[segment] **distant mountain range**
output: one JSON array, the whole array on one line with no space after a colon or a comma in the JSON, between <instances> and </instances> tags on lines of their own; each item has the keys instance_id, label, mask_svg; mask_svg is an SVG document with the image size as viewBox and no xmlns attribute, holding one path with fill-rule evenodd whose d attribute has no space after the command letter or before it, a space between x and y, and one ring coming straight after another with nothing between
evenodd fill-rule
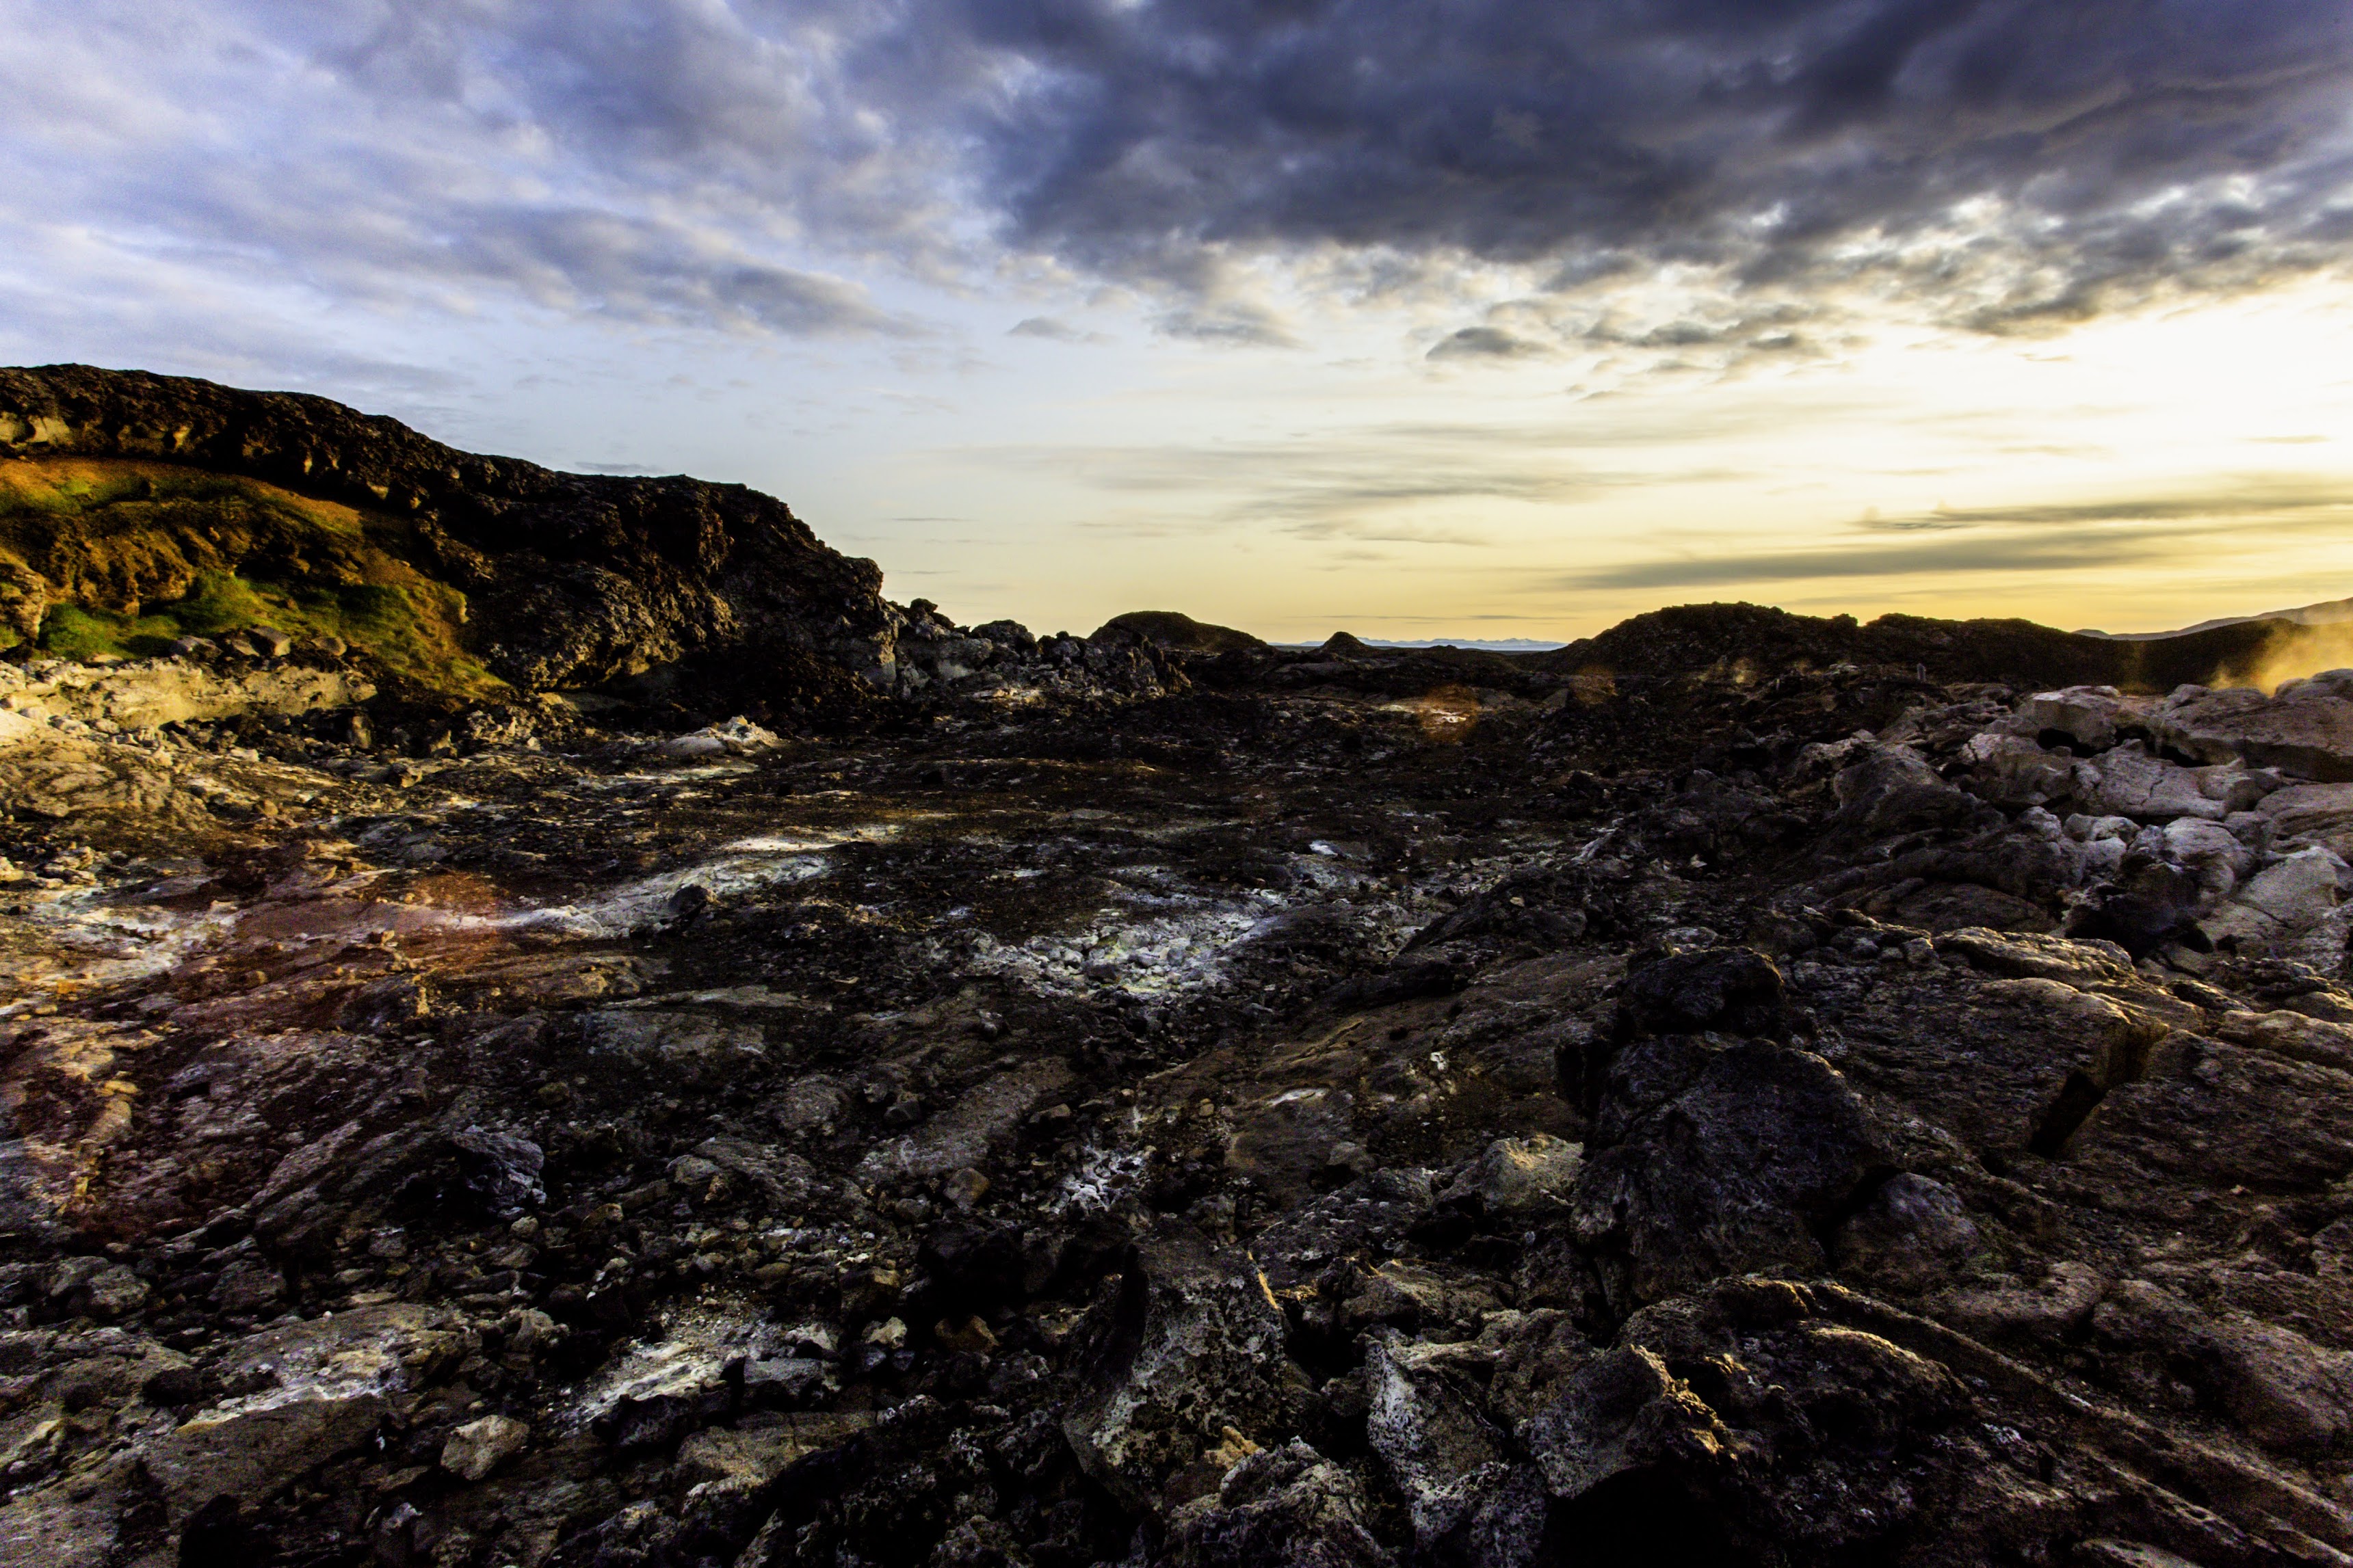
<instances>
[{"instance_id":1,"label":"distant mountain range","mask_svg":"<svg viewBox=\"0 0 2353 1568\"><path fill-rule=\"evenodd\" d=\"M1567 645L1560 639L1445 637L1419 639L1390 639L1368 637L1358 639L1370 647L1409 649L1450 647L1508 653L1548 652ZM1318 641L1279 643L1272 646L1285 647L1314 647L1321 646Z\"/></svg>"},{"instance_id":2,"label":"distant mountain range","mask_svg":"<svg viewBox=\"0 0 2353 1568\"><path fill-rule=\"evenodd\" d=\"M2150 641L2185 636L2226 626L2259 621L2287 621L2303 625L2322 625L2353 621L2353 597L2254 615L2209 619L2186 627L2164 631L2115 634L2090 628L2080 629L2077 635L2125 641Z\"/></svg>"}]
</instances>

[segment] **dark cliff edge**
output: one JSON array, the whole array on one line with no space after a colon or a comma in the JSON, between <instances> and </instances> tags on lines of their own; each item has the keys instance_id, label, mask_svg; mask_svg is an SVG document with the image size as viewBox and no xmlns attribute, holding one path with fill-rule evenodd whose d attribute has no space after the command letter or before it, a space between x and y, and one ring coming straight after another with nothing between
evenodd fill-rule
<instances>
[{"instance_id":1,"label":"dark cliff edge","mask_svg":"<svg viewBox=\"0 0 2353 1568\"><path fill-rule=\"evenodd\" d=\"M365 416L319 396L237 390L199 380L63 365L0 371L0 453L16 460L5 563L13 626L25 637L60 603L121 618L184 602L211 576L250 576L297 599L368 585L365 577L414 574L409 597L438 585L458 592L463 642L494 679L524 691L600 685L726 650L839 666L885 689L902 684L897 642L907 617L881 596L879 567L829 549L782 502L746 487L674 478L622 478L562 473L524 461L459 452L386 417ZM256 482L260 486L194 490L154 465ZM332 503L348 514L325 514L301 501Z\"/></svg>"}]
</instances>

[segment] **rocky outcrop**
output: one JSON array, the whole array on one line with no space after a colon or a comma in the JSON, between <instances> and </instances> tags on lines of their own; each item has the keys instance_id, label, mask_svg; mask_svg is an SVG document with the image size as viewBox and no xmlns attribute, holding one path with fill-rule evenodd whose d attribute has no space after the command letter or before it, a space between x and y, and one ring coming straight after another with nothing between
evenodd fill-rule
<instances>
[{"instance_id":1,"label":"rocky outcrop","mask_svg":"<svg viewBox=\"0 0 2353 1568\"><path fill-rule=\"evenodd\" d=\"M1123 638L1139 638L1166 651L1212 656L1265 650L1267 645L1256 637L1235 629L1200 621L1174 611L1137 611L1114 616L1092 635L1090 641L1106 642Z\"/></svg>"},{"instance_id":2,"label":"rocky outcrop","mask_svg":"<svg viewBox=\"0 0 2353 1568\"><path fill-rule=\"evenodd\" d=\"M696 666L701 679L743 688L744 668L774 683L787 674L761 661L809 660L848 670L885 690L921 687L964 677L1029 639L1016 627L1001 639L957 631L921 603L906 610L881 598L880 569L830 550L781 502L741 485L561 473L523 461L458 452L402 426L310 395L247 392L183 378L68 365L0 371L0 457L160 462L208 474L237 476L357 509L402 563L465 595L469 644L496 677L524 691L594 686ZM115 601L131 605L184 592L200 569L293 571L306 542L259 527L243 534L255 555L218 559L212 541L178 534L205 521L193 501L142 519L156 536L147 552L93 573L76 537L49 529L6 563L22 632L37 631L46 608L105 580Z\"/></svg>"},{"instance_id":3,"label":"rocky outcrop","mask_svg":"<svg viewBox=\"0 0 2353 1568\"><path fill-rule=\"evenodd\" d=\"M2285 683L2271 697L2251 689L2205 689L2188 686L2176 690L2149 712L2150 731L2163 743L2204 762L2242 761L2251 767L2274 767L2296 777L2328 783L2353 782L2353 670L2334 670Z\"/></svg>"},{"instance_id":4,"label":"rocky outcrop","mask_svg":"<svg viewBox=\"0 0 2353 1568\"><path fill-rule=\"evenodd\" d=\"M1648 685L1716 679L1743 684L1794 669L1827 670L1844 664L1916 672L1924 681L1998 681L2026 687L2097 687L2162 692L2189 682L2212 682L2222 670L2256 666L2294 623L2261 620L2235 622L2142 642L2061 631L2021 620L1944 621L1892 613L1862 625L1851 616L1811 617L1750 604L1681 605L1632 617L1601 633L1537 658L1543 668Z\"/></svg>"},{"instance_id":5,"label":"rocky outcrop","mask_svg":"<svg viewBox=\"0 0 2353 1568\"><path fill-rule=\"evenodd\" d=\"M30 669L0 665L0 712L33 725L56 718L80 727L69 732L109 734L256 716L298 715L353 707L375 696L375 687L354 670L279 662L229 669L175 658L123 665L92 667L51 660ZM13 731L0 727L0 744L6 744Z\"/></svg>"}]
</instances>

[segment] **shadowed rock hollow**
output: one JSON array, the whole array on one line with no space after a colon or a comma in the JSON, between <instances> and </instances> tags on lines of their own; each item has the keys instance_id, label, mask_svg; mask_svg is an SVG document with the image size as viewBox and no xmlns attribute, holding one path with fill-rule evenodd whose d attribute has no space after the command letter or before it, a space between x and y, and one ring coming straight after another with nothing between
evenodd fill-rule
<instances>
[{"instance_id":1,"label":"shadowed rock hollow","mask_svg":"<svg viewBox=\"0 0 2353 1568\"><path fill-rule=\"evenodd\" d=\"M2353 1549L2352 674L2260 691L2223 686L2272 630L2124 644L2010 623L1812 620L1741 605L1663 610L1552 655L1267 646L1155 613L1081 640L893 605L766 497L681 480L595 480L461 455L330 405L101 372L0 373L17 647L0 666L0 1561L74 1564L2268 1564L2342 1563Z\"/></svg>"}]
</instances>

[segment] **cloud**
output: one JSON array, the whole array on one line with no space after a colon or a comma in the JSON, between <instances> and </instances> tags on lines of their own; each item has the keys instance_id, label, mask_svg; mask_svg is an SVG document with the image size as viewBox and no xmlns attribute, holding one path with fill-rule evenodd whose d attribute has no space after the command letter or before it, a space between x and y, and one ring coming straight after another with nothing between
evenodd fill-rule
<instances>
[{"instance_id":1,"label":"cloud","mask_svg":"<svg viewBox=\"0 0 2353 1568\"><path fill-rule=\"evenodd\" d=\"M1052 317L1031 317L1022 320L1008 331L1008 335L1067 343L1099 343L1110 341L1104 333L1079 329Z\"/></svg>"},{"instance_id":2,"label":"cloud","mask_svg":"<svg viewBox=\"0 0 2353 1568\"><path fill-rule=\"evenodd\" d=\"M1251 302L1228 302L1183 307L1162 315L1155 323L1157 330L1169 337L1218 345L1286 348L1298 347L1298 340L1285 321L1274 311Z\"/></svg>"},{"instance_id":3,"label":"cloud","mask_svg":"<svg viewBox=\"0 0 2353 1568\"><path fill-rule=\"evenodd\" d=\"M240 287L295 287L345 304L435 306L463 315L497 298L572 316L786 337L923 336L926 324L876 303L844 270L886 255L900 271L937 270L942 208L917 158L899 175L888 147L797 61L811 19L761 26L749 6L588 0L576 6L487 0L323 0L319 4L93 1L69 13L0 1L0 151L28 174L0 196L0 216L18 236L73 235L107 246L123 261L201 271Z\"/></svg>"},{"instance_id":4,"label":"cloud","mask_svg":"<svg viewBox=\"0 0 2353 1568\"><path fill-rule=\"evenodd\" d=\"M2299 530L2341 531L2353 507L2353 482L2299 477L2219 487L2207 491L2164 497L1936 512L1858 524L1865 538L1809 549L1706 554L1637 561L1560 576L1552 585L1575 590L1686 588L1792 581L1943 576L1969 573L2040 573L2091 570L2188 558L2199 547L2232 552L2244 546L2229 536L2237 531L2257 526L2267 544ZM1883 535L1914 533L1917 541L1899 542Z\"/></svg>"},{"instance_id":5,"label":"cloud","mask_svg":"<svg viewBox=\"0 0 2353 1568\"><path fill-rule=\"evenodd\" d=\"M2006 536L1957 540L1914 545L1876 545L1645 561L1562 575L1555 585L1577 590L1682 588L1787 581L1952 574L1971 572L2050 572L2130 564L2176 554L2179 539L2160 531L2138 530L2097 535Z\"/></svg>"},{"instance_id":6,"label":"cloud","mask_svg":"<svg viewBox=\"0 0 2353 1568\"><path fill-rule=\"evenodd\" d=\"M2319 511L2334 513L2353 510L2353 482L2334 475L2253 474L2233 477L2209 489L2181 493L2087 501L1965 509L1940 507L1931 511L1871 520L1861 526L1881 531L1938 531L2037 524L2073 525L2261 518L2280 521L2295 514Z\"/></svg>"},{"instance_id":7,"label":"cloud","mask_svg":"<svg viewBox=\"0 0 2353 1568\"><path fill-rule=\"evenodd\" d=\"M1429 513L1453 503L1514 502L1535 506L1571 505L1612 490L1669 482L1669 476L1598 469L1577 456L1584 440L1607 441L1606 427L1575 436L1536 428L1438 423L1395 423L1266 440L1134 446L1061 446L981 448L958 454L965 460L1071 478L1102 491L1154 498L1155 510L1142 516L1112 515L1084 527L1134 537L1160 537L1175 531L1238 527L1314 540L1476 548L1494 542L1483 530ZM1726 473L1713 468L1675 474L1672 479L1722 479Z\"/></svg>"},{"instance_id":8,"label":"cloud","mask_svg":"<svg viewBox=\"0 0 2353 1568\"><path fill-rule=\"evenodd\" d=\"M2000 333L2035 333L2179 292L2255 289L2353 255L2353 13L2338 0L1644 0L1531 8L1520 0L84 0L71 7L0 0L0 141L17 194L0 202L12 230L86 229L121 247L366 302L428 300L463 311L486 289L561 311L792 337L921 331L848 279L887 276L957 288L1034 261L1154 293L1159 331L1192 342L1286 347L1305 334L1299 318L1232 298L1235 269L1270 260L1305 287L1382 296L1477 265L1521 276L1527 312L1464 325L1429 351L1434 360L1504 361L1573 342L1692 350L1704 367L1819 346L1812 334L1867 309ZM1694 308L1647 315L1567 307L1636 293L1671 277Z\"/></svg>"},{"instance_id":9,"label":"cloud","mask_svg":"<svg viewBox=\"0 0 2353 1568\"><path fill-rule=\"evenodd\" d=\"M1540 345L1491 326L1460 328L1433 345L1425 357L1433 361L1460 358L1475 359L1510 359L1539 356L1548 352Z\"/></svg>"},{"instance_id":10,"label":"cloud","mask_svg":"<svg viewBox=\"0 0 2353 1568\"><path fill-rule=\"evenodd\" d=\"M964 13L978 45L1021 69L987 115L987 185L1023 242L1112 270L1182 279L1207 257L1335 247L1544 267L1565 289L1671 267L1712 271L1727 292L1809 298L1862 290L1990 331L2032 331L2174 286L2242 287L2345 257L2346 87L2353 64L2353 16L2333 0L2209 0L2054 6L2021 0L1651 0L1531 10L1515 0L1345 0L1258 6L1198 0L1122 7L1074 0L970 0Z\"/></svg>"}]
</instances>

